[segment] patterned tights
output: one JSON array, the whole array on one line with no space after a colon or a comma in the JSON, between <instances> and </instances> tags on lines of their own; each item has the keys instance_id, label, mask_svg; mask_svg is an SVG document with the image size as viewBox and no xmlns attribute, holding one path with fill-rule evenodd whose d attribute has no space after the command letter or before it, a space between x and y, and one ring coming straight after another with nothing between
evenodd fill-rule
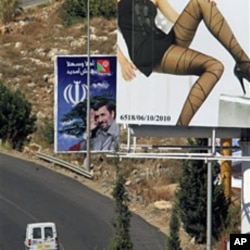
<instances>
[{"instance_id":1,"label":"patterned tights","mask_svg":"<svg viewBox=\"0 0 250 250\"><path fill-rule=\"evenodd\" d=\"M203 20L206 26L211 33L224 47L232 56L241 69L243 71L250 75L250 62L248 57L239 44L231 29L223 16L217 7L206 0L190 0L173 27L176 39L174 44L166 51L160 64L154 71L179 75L195 75L199 77L193 85L185 102L177 123L177 125L188 125L191 120L206 99L209 94L222 75L224 68L221 62L214 58L191 49L188 48L193 39L199 24Z\"/></svg>"}]
</instances>

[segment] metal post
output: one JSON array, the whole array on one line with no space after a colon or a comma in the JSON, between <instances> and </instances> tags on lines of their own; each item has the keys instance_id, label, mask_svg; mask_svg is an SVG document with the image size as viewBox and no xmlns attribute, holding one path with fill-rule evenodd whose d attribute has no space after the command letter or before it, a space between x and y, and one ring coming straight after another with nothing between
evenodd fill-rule
<instances>
[{"instance_id":1,"label":"metal post","mask_svg":"<svg viewBox=\"0 0 250 250\"><path fill-rule=\"evenodd\" d=\"M250 167L249 162L244 162L243 160L242 165L242 188L241 193L242 191L241 200L241 233L244 234L249 234L250 232L250 195L249 191L250 185ZM245 156L250 156L250 132L249 132L247 137L241 139L240 146L241 144L242 151L242 155Z\"/></svg>"},{"instance_id":2,"label":"metal post","mask_svg":"<svg viewBox=\"0 0 250 250\"><path fill-rule=\"evenodd\" d=\"M212 228L211 224L212 220L212 184L212 165L211 161L208 161L207 166L207 250L211 250L212 241L211 237L212 233Z\"/></svg>"},{"instance_id":3,"label":"metal post","mask_svg":"<svg viewBox=\"0 0 250 250\"><path fill-rule=\"evenodd\" d=\"M87 52L88 56L87 65L87 105L87 115L86 119L87 125L86 132L87 136L86 140L87 144L86 143L87 152L86 157L84 161L84 168L88 171L90 171L91 158L90 145L90 103L90 0L88 0L87 9L87 18L88 22L87 27L87 38L88 36L87 43Z\"/></svg>"},{"instance_id":4,"label":"metal post","mask_svg":"<svg viewBox=\"0 0 250 250\"><path fill-rule=\"evenodd\" d=\"M130 152L131 150L131 130L129 125L127 125L127 152Z\"/></svg>"},{"instance_id":5,"label":"metal post","mask_svg":"<svg viewBox=\"0 0 250 250\"><path fill-rule=\"evenodd\" d=\"M207 166L207 250L211 250L212 248L212 162L210 161L208 161ZM213 129L212 135L212 139L209 139L209 146L213 147L209 150L214 156L215 152L215 130Z\"/></svg>"}]
</instances>

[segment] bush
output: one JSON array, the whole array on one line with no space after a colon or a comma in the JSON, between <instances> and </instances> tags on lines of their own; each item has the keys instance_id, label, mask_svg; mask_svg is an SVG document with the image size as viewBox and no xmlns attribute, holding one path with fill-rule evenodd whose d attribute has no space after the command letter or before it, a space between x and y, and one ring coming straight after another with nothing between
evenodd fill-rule
<instances>
[{"instance_id":1,"label":"bush","mask_svg":"<svg viewBox=\"0 0 250 250\"><path fill-rule=\"evenodd\" d=\"M43 120L44 124L42 128L41 127L41 132L44 140L45 140L47 144L52 145L54 144L54 121L51 119L50 119L47 118Z\"/></svg>"},{"instance_id":2,"label":"bush","mask_svg":"<svg viewBox=\"0 0 250 250\"><path fill-rule=\"evenodd\" d=\"M173 207L170 220L169 225L170 232L168 236L167 237L167 245L166 249L169 250L181 250L181 244L180 240L179 235L180 224L178 214L177 207L175 204L174 207Z\"/></svg>"},{"instance_id":3,"label":"bush","mask_svg":"<svg viewBox=\"0 0 250 250\"><path fill-rule=\"evenodd\" d=\"M84 19L87 18L88 14L88 4L87 0L65 0L60 9L59 8L59 13L62 19L66 25L70 25L76 21L80 19ZM101 16L105 18L112 18L116 17L117 11L117 4L116 0L89 0L90 8L89 13L91 18L92 17L99 17Z\"/></svg>"},{"instance_id":4,"label":"bush","mask_svg":"<svg viewBox=\"0 0 250 250\"><path fill-rule=\"evenodd\" d=\"M180 187L177 193L177 197L180 214L180 218L183 224L184 229L190 236L195 238L196 243L203 244L206 242L206 232L207 220L206 216L207 208L207 167L204 161L200 160L183 160L183 168L182 175L179 182ZM212 235L214 240L218 240L220 237L223 230L225 220L227 218L229 202L225 198L222 185L219 185L216 181L219 171L219 164L213 161L212 166ZM200 138L190 142L191 145L207 146L207 139ZM197 150L196 153L204 153L204 150Z\"/></svg>"},{"instance_id":5,"label":"bush","mask_svg":"<svg viewBox=\"0 0 250 250\"><path fill-rule=\"evenodd\" d=\"M115 211L117 216L115 222L114 220L113 226L115 230L115 234L111 240L110 241L108 249L111 250L122 250L124 249L129 250L133 249L133 244L131 240L130 233L130 226L131 212L129 211L128 204L129 200L127 191L125 187L125 180L124 173L122 172L118 163L118 158L116 158L114 164L116 168L116 179L112 194L115 201Z\"/></svg>"},{"instance_id":6,"label":"bush","mask_svg":"<svg viewBox=\"0 0 250 250\"><path fill-rule=\"evenodd\" d=\"M35 123L37 119L36 116L31 114L32 106L24 97L22 93L18 90L16 91L12 91L6 87L3 83L0 82L0 137L2 140L3 144L10 143L13 149L21 150L25 142L29 141L29 135L33 133L36 129L35 127Z\"/></svg>"},{"instance_id":7,"label":"bush","mask_svg":"<svg viewBox=\"0 0 250 250\"><path fill-rule=\"evenodd\" d=\"M19 0L0 0L0 22L4 24L5 24L13 20L18 12L19 9L20 11L21 1Z\"/></svg>"}]
</instances>

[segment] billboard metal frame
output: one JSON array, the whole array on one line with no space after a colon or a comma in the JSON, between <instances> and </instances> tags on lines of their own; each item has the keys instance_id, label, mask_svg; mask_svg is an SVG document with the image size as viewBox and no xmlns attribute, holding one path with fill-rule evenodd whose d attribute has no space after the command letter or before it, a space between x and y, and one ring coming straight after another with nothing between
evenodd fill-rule
<instances>
[{"instance_id":1,"label":"billboard metal frame","mask_svg":"<svg viewBox=\"0 0 250 250\"><path fill-rule=\"evenodd\" d=\"M159 159L177 159L200 160L204 160L207 166L207 173L208 177L207 188L207 241L206 246L207 250L212 250L212 174L212 161L242 161L242 186L241 190L242 194L241 205L242 208L241 213L241 233L249 232L250 228L250 224L248 210L249 206L250 196L248 193L250 183L246 181L250 178L250 128L212 128L196 127L198 128L190 127L167 127L165 126L160 129L152 129L152 126L128 126L128 141L130 144L130 136L133 135L155 136L178 137L196 137L209 138L209 145L207 149L207 153L135 153L130 153L130 145L127 145L128 152L126 153L119 152L107 155L109 157L119 157L120 159L127 158ZM216 146L215 142L216 138L241 138L242 156L220 156L216 155ZM219 150L223 149L222 145ZM179 149L183 149L181 146Z\"/></svg>"}]
</instances>

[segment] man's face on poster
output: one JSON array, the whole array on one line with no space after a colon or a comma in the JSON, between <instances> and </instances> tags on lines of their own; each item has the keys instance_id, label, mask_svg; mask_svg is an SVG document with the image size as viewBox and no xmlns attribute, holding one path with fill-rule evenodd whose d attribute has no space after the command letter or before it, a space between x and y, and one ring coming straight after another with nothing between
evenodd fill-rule
<instances>
[{"instance_id":1,"label":"man's face on poster","mask_svg":"<svg viewBox=\"0 0 250 250\"><path fill-rule=\"evenodd\" d=\"M106 106L102 106L102 107L95 111L95 119L98 124L98 126L104 130L107 130L110 126L114 119L114 111L109 112L109 111Z\"/></svg>"}]
</instances>

